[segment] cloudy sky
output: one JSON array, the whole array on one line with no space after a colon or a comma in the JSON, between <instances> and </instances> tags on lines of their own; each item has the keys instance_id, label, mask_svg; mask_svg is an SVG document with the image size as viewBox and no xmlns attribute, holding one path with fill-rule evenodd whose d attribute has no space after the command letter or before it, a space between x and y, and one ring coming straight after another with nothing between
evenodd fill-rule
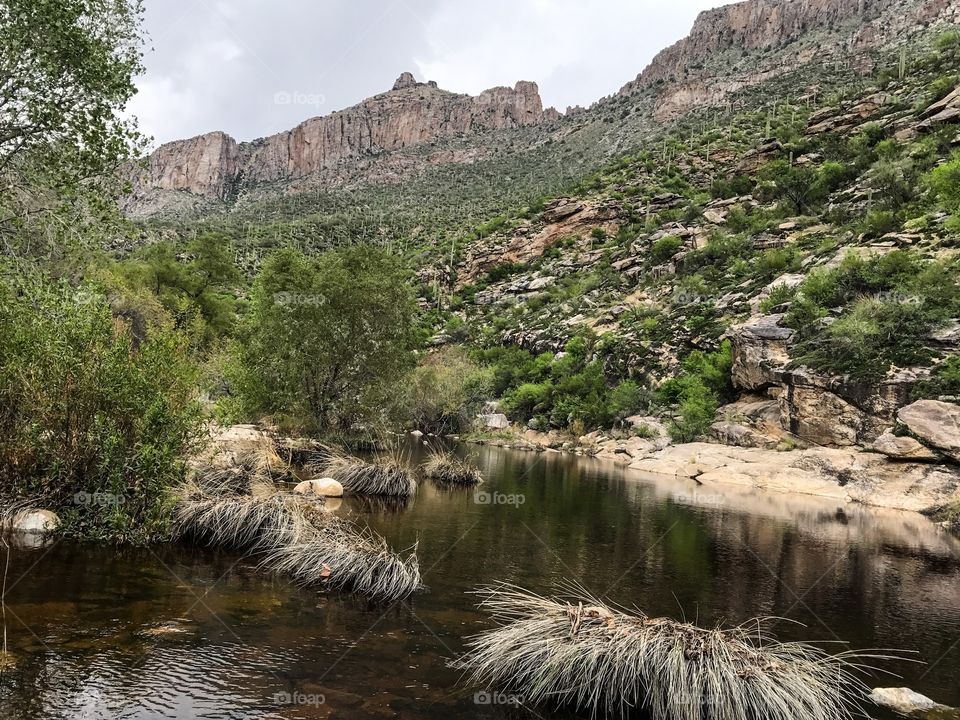
<instances>
[{"instance_id":1,"label":"cloudy sky","mask_svg":"<svg viewBox=\"0 0 960 720\"><path fill-rule=\"evenodd\" d=\"M685 35L699 12L727 0L383 0L146 0L146 74L138 80L139 92L128 109L140 119L141 129L158 143L220 129L243 141L285 130L307 118L347 107L369 96L387 90L401 71L410 70L420 80L436 80L443 89L474 94L488 87L513 84L520 79L537 81L546 106L586 105L613 92L637 74L657 51Z\"/></svg>"}]
</instances>

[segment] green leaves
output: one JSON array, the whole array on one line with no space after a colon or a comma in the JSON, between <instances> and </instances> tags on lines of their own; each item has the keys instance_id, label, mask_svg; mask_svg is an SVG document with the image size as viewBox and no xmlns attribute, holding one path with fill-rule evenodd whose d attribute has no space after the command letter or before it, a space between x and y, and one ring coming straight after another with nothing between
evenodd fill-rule
<instances>
[{"instance_id":1,"label":"green leaves","mask_svg":"<svg viewBox=\"0 0 960 720\"><path fill-rule=\"evenodd\" d=\"M331 251L311 259L292 249L281 249L266 261L252 291L249 309L236 348L240 371L232 378L249 413L277 412L313 429L351 429L359 424L385 422L385 407L392 400L394 386L413 365L414 322L415 308L405 269L396 257L368 246L359 245Z\"/></svg>"}]
</instances>

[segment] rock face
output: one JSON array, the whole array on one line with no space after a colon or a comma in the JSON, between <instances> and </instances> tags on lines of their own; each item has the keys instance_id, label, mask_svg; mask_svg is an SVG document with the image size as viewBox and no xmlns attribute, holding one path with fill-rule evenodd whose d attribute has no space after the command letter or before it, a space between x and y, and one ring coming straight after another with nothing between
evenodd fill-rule
<instances>
[{"instance_id":1,"label":"rock face","mask_svg":"<svg viewBox=\"0 0 960 720\"><path fill-rule=\"evenodd\" d=\"M151 156L147 175L136 179L158 189L167 190L185 190L208 199L226 199L230 192L237 173L238 149L237 143L225 133L217 131L185 140L164 144Z\"/></svg>"},{"instance_id":2,"label":"rock face","mask_svg":"<svg viewBox=\"0 0 960 720\"><path fill-rule=\"evenodd\" d=\"M960 463L960 405L932 400L921 400L901 409L897 414L897 419L925 444L942 452L954 460Z\"/></svg>"},{"instance_id":3,"label":"rock face","mask_svg":"<svg viewBox=\"0 0 960 720\"><path fill-rule=\"evenodd\" d=\"M634 460L629 467L646 473L694 478L708 491L727 485L739 485L760 489L816 495L881 507L914 511L929 511L960 500L960 473L954 468L926 463L892 461L882 455L849 448L840 449L818 448L788 452L705 443L692 443L672 446Z\"/></svg>"},{"instance_id":4,"label":"rock face","mask_svg":"<svg viewBox=\"0 0 960 720\"><path fill-rule=\"evenodd\" d=\"M435 83L418 83L410 73L403 73L390 90L347 109L307 120L291 130L247 143L239 143L221 131L162 145L149 159L148 169L134 175L134 191L124 204L124 210L135 215L140 202L150 190L184 191L209 199L224 200L247 184L297 179L335 166L345 160L392 151L442 138L540 123L558 117L555 110L544 112L536 83L521 80L513 87L494 87L475 97L439 90Z\"/></svg>"},{"instance_id":5,"label":"rock face","mask_svg":"<svg viewBox=\"0 0 960 720\"><path fill-rule=\"evenodd\" d=\"M808 62L822 62L831 46L849 62L854 53L874 47L895 34L902 25L926 24L936 20L952 21L958 10L945 0L747 0L701 12L689 35L656 55L648 67L635 79L622 88L618 94L627 95L657 85L665 85L657 104L657 114L662 118L674 116L699 105L719 103L732 93L744 87L756 84ZM746 51L786 49L793 50L745 72L731 73L728 68ZM841 42L819 43L809 35L816 29L835 34ZM728 61L724 73L710 72L710 61Z\"/></svg>"}]
</instances>

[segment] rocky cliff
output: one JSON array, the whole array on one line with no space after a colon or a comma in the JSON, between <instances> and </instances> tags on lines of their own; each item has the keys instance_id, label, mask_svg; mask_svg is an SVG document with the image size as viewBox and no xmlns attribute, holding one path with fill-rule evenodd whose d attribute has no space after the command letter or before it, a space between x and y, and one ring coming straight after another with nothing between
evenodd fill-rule
<instances>
[{"instance_id":1,"label":"rocky cliff","mask_svg":"<svg viewBox=\"0 0 960 720\"><path fill-rule=\"evenodd\" d=\"M475 97L441 90L434 82L418 83L410 73L402 73L391 90L368 99L355 106L321 117L310 118L291 130L247 143L238 143L224 132L213 132L190 139L166 143L150 156L146 169L134 175L134 190L125 203L125 210L134 214L152 191L185 191L204 198L224 200L244 184L291 180L328 169L351 159L393 151L430 141L489 130L514 128L559 118L557 111L543 108L536 83L521 80L513 87L494 87Z\"/></svg>"},{"instance_id":2,"label":"rocky cliff","mask_svg":"<svg viewBox=\"0 0 960 720\"><path fill-rule=\"evenodd\" d=\"M889 42L905 29L913 30L937 22L956 22L960 8L954 0L746 0L703 12L697 18L689 35L657 54L647 68L618 92L621 97L655 86L663 86L658 99L657 116L666 119L702 105L717 104L734 92L806 63L840 58L844 63L857 62L859 53ZM749 62L740 62L746 53L753 53Z\"/></svg>"}]
</instances>

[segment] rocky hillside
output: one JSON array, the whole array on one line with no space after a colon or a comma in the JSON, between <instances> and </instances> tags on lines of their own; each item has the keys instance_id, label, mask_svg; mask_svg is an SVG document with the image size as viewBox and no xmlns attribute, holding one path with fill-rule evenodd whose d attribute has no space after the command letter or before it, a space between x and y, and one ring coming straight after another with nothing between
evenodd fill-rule
<instances>
[{"instance_id":1,"label":"rocky hillside","mask_svg":"<svg viewBox=\"0 0 960 720\"><path fill-rule=\"evenodd\" d=\"M483 237L468 239L458 252L448 297L425 294L424 306L436 305L445 324L433 344L474 346L504 374L501 408L514 423L535 431L524 441L558 446L564 442L624 458L640 469L732 478L748 484L768 481L775 466L785 484L813 488L824 482L864 501L883 503L873 490L898 484L896 506L927 510L954 497L958 488L956 402L960 394L960 76L960 32L942 27L882 54L864 83L813 94L793 70L733 95L729 107L673 124L645 148L582 181L576 191L508 215ZM707 436L731 449L694 446L663 449L666 429L679 442ZM564 429L612 424L619 429L588 433L572 440ZM420 278L429 289L435 269L425 267ZM780 99L760 105L749 92ZM605 384L592 382L600 366ZM519 348L506 361L502 348ZM622 409L639 413L626 420Z\"/></svg>"},{"instance_id":2,"label":"rocky hillside","mask_svg":"<svg viewBox=\"0 0 960 720\"><path fill-rule=\"evenodd\" d=\"M935 23L954 23L960 20L960 6L947 0L745 0L701 13L688 36L660 52L643 72L619 91L619 95L628 96L646 88L659 87L655 111L659 120L669 119L695 108L723 102L734 92L809 63L840 63L865 70L872 67L874 50Z\"/></svg>"},{"instance_id":3,"label":"rocky hillside","mask_svg":"<svg viewBox=\"0 0 960 720\"><path fill-rule=\"evenodd\" d=\"M345 110L307 120L289 131L241 144L225 133L217 131L186 140L166 143L150 156L146 169L133 175L133 192L126 198L124 209L132 217L160 213L168 203L176 202L169 193L185 192L209 201L230 201L250 185L292 181L362 159L441 139L538 124L559 118L555 109L543 109L536 83L521 81L513 87L495 87L475 97L440 90L434 82L420 83L407 71L396 80L392 89ZM469 155L451 154L436 161L451 162L470 160Z\"/></svg>"}]
</instances>

